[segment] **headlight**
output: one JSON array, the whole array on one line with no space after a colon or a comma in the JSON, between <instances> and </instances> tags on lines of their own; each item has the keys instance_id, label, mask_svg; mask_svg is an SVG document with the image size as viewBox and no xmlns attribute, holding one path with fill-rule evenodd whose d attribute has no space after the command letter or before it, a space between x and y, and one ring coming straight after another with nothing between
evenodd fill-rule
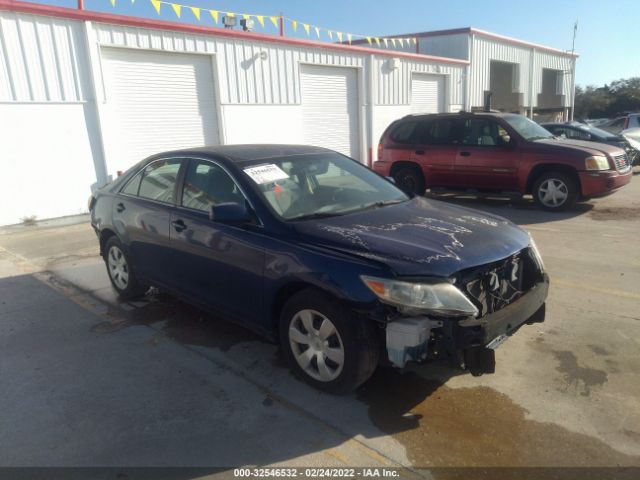
<instances>
[{"instance_id":1,"label":"headlight","mask_svg":"<svg viewBox=\"0 0 640 480\"><path fill-rule=\"evenodd\" d=\"M479 312L473 303L457 288L453 285L446 282L430 284L399 281L365 276L361 276L362 280L369 289L379 297L381 301L392 305L418 309L440 314L476 316Z\"/></svg>"},{"instance_id":2,"label":"headlight","mask_svg":"<svg viewBox=\"0 0 640 480\"><path fill-rule=\"evenodd\" d=\"M597 155L595 156L590 156L585 159L585 166L586 170L606 170L610 169L608 159L604 156Z\"/></svg>"},{"instance_id":3,"label":"headlight","mask_svg":"<svg viewBox=\"0 0 640 480\"><path fill-rule=\"evenodd\" d=\"M544 263L543 262L542 257L532 236L529 233L530 241L530 247L534 257L534 260L539 268L540 271L543 272L545 271Z\"/></svg>"}]
</instances>

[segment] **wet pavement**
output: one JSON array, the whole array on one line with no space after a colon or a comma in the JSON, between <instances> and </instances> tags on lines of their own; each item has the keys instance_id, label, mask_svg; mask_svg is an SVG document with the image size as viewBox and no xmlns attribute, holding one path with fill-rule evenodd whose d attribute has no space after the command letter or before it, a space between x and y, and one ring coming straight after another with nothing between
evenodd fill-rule
<instances>
[{"instance_id":1,"label":"wet pavement","mask_svg":"<svg viewBox=\"0 0 640 480\"><path fill-rule=\"evenodd\" d=\"M3 293L0 307L1 376L10 378L14 393L0 397L2 416L1 464L49 463L56 455L41 452L63 438L72 438L61 450L68 464L190 465L269 464L405 465L417 467L640 466L640 313L640 257L635 246L640 228L640 185L636 177L631 185L614 196L579 205L575 211L552 215L535 209L530 201L482 200L468 196L438 195L438 199L503 215L531 231L542 251L552 282L546 323L525 327L497 350L497 374L473 377L441 364L414 365L404 371L381 367L355 394L339 397L318 393L294 377L285 366L277 346L234 324L155 291L136 302L119 303L114 296L98 253L95 236L86 224L15 228L0 232L0 278ZM72 373L73 385L56 392L50 381L68 382ZM50 412L30 415L27 407ZM118 427L132 437L125 441Z\"/></svg>"}]
</instances>

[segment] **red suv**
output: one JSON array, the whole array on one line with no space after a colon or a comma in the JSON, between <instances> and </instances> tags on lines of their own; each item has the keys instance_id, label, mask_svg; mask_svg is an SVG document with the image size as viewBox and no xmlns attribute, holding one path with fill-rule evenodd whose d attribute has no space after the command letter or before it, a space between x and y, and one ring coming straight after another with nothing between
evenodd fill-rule
<instances>
[{"instance_id":1,"label":"red suv","mask_svg":"<svg viewBox=\"0 0 640 480\"><path fill-rule=\"evenodd\" d=\"M378 149L378 158L373 167L380 174L393 177L400 188L411 194L423 194L426 188L438 187L499 192L522 195L531 193L539 206L545 210L558 211L571 207L577 200L609 194L628 183L632 177L631 167L625 151L618 147L599 143L558 138L534 122L519 114L471 113L420 115L410 115L392 123L383 134Z\"/></svg>"}]
</instances>

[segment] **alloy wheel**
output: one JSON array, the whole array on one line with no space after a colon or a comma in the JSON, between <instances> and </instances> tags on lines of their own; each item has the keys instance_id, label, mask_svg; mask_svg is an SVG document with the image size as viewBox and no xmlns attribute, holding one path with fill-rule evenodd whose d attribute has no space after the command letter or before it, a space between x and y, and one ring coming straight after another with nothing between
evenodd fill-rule
<instances>
[{"instance_id":1,"label":"alloy wheel","mask_svg":"<svg viewBox=\"0 0 640 480\"><path fill-rule=\"evenodd\" d=\"M543 205L550 208L555 208L559 207L565 203L569 195L569 190L567 185L561 180L557 178L550 178L541 183L538 190L538 196Z\"/></svg>"},{"instance_id":2,"label":"alloy wheel","mask_svg":"<svg viewBox=\"0 0 640 480\"><path fill-rule=\"evenodd\" d=\"M336 379L342 371L344 364L344 346L341 338L334 324L324 315L314 310L304 309L295 314L290 324L288 333L289 341L294 357L299 366L311 377L322 382L328 382Z\"/></svg>"},{"instance_id":3,"label":"alloy wheel","mask_svg":"<svg viewBox=\"0 0 640 480\"><path fill-rule=\"evenodd\" d=\"M116 246L111 246L108 252L107 260L109 275L117 287L121 290L125 290L129 283L129 268L124 254L121 249Z\"/></svg>"}]
</instances>

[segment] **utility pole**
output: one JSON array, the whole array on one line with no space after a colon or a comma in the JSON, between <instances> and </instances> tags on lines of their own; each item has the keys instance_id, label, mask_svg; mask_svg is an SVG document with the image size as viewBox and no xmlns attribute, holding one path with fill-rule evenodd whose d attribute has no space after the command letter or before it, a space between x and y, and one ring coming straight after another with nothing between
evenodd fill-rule
<instances>
[{"instance_id":1,"label":"utility pole","mask_svg":"<svg viewBox=\"0 0 640 480\"><path fill-rule=\"evenodd\" d=\"M575 102L576 78L575 79L576 69L575 44L578 26L578 20L577 18L574 27L573 32L572 47L571 51L572 55L572 63L571 98L571 107L570 120L572 121L574 120Z\"/></svg>"}]
</instances>

